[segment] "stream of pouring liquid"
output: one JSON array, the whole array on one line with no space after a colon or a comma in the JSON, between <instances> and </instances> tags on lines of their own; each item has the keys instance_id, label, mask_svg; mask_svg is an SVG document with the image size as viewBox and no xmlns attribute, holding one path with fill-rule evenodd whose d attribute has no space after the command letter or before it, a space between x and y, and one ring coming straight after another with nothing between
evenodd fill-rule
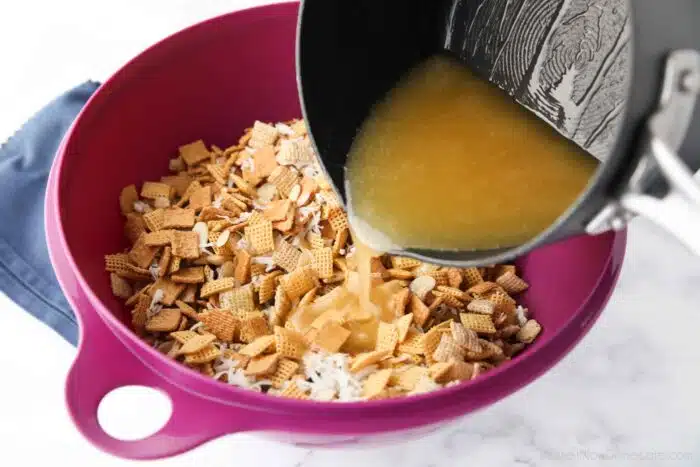
<instances>
[{"instance_id":1,"label":"stream of pouring liquid","mask_svg":"<svg viewBox=\"0 0 700 467\"><path fill-rule=\"evenodd\" d=\"M355 271L349 271L343 284L325 295L318 298L311 304L298 308L289 318L295 329L302 332L312 326L313 321L326 312L333 311L342 313L346 321L346 326L351 331L351 335L341 349L342 352L354 354L375 350L378 327L380 322L393 322L396 318L390 305L392 296L401 289L401 285L396 281L383 282L375 287L372 280L372 258L380 256L380 253L363 244L354 233L351 233L355 250L353 255L348 257L348 262L355 266Z\"/></svg>"}]
</instances>

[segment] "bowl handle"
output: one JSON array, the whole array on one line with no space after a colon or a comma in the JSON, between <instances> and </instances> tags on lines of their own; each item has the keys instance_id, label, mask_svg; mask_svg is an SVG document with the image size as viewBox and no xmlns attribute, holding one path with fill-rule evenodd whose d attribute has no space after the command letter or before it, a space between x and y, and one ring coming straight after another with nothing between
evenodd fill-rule
<instances>
[{"instance_id":1,"label":"bowl handle","mask_svg":"<svg viewBox=\"0 0 700 467\"><path fill-rule=\"evenodd\" d=\"M77 356L69 372L66 387L66 401L71 417L82 434L94 445L106 452L126 459L156 459L180 454L222 435L258 428L262 417L252 415L248 410L228 406L223 411L221 404L192 394L172 384L152 371L123 345L96 313L81 313L81 340ZM158 432L140 440L119 440L106 433L99 424L97 412L101 399L113 389L130 385L148 386L160 390L170 398L172 410L170 418Z\"/></svg>"}]
</instances>

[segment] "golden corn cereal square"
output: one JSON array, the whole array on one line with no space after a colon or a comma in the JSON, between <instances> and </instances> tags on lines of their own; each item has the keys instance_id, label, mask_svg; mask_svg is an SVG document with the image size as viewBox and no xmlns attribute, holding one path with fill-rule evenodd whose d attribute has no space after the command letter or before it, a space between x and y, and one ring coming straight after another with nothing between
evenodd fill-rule
<instances>
[{"instance_id":1,"label":"golden corn cereal square","mask_svg":"<svg viewBox=\"0 0 700 467\"><path fill-rule=\"evenodd\" d=\"M349 228L349 222L347 216L345 212L342 208L335 208L329 215L329 221L334 232L339 232L345 230Z\"/></svg>"},{"instance_id":2,"label":"golden corn cereal square","mask_svg":"<svg viewBox=\"0 0 700 467\"><path fill-rule=\"evenodd\" d=\"M234 278L242 284L247 283L251 278L251 266L252 256L247 250L241 249L236 252L235 261Z\"/></svg>"},{"instance_id":3,"label":"golden corn cereal square","mask_svg":"<svg viewBox=\"0 0 700 467\"><path fill-rule=\"evenodd\" d=\"M492 315L494 313L496 306L494 303L487 299L477 299L467 304L467 310L471 312L476 313L488 315Z\"/></svg>"},{"instance_id":4,"label":"golden corn cereal square","mask_svg":"<svg viewBox=\"0 0 700 467\"><path fill-rule=\"evenodd\" d=\"M288 386L280 393L280 396L295 399L303 400L308 399L306 392L297 386L296 382L290 382Z\"/></svg>"},{"instance_id":5,"label":"golden corn cereal square","mask_svg":"<svg viewBox=\"0 0 700 467\"><path fill-rule=\"evenodd\" d=\"M239 352L241 354L250 357L255 357L267 352L272 352L275 348L275 337L272 335L265 335L255 339L255 340L243 347Z\"/></svg>"},{"instance_id":6,"label":"golden corn cereal square","mask_svg":"<svg viewBox=\"0 0 700 467\"><path fill-rule=\"evenodd\" d=\"M479 338L474 330L465 328L462 324L455 321L450 321L450 330L452 338L456 344L468 351L476 352L480 351Z\"/></svg>"},{"instance_id":7,"label":"golden corn cereal square","mask_svg":"<svg viewBox=\"0 0 700 467\"><path fill-rule=\"evenodd\" d=\"M181 257L177 257L173 255L172 254L172 248L171 251L171 258L167 273L170 274L177 273L175 272L179 271L182 259Z\"/></svg>"},{"instance_id":8,"label":"golden corn cereal square","mask_svg":"<svg viewBox=\"0 0 700 467\"><path fill-rule=\"evenodd\" d=\"M306 135L307 134L307 130L305 121L303 119L300 119L296 120L292 121L294 122L290 122L290 126L295 136L301 137Z\"/></svg>"},{"instance_id":9,"label":"golden corn cereal square","mask_svg":"<svg viewBox=\"0 0 700 467\"><path fill-rule=\"evenodd\" d=\"M404 280L411 280L415 278L415 274L412 271L400 269L395 269L391 268L391 269L386 270L385 274L393 279Z\"/></svg>"},{"instance_id":10,"label":"golden corn cereal square","mask_svg":"<svg viewBox=\"0 0 700 467\"><path fill-rule=\"evenodd\" d=\"M147 232L146 224L143 217L139 214L134 213L130 213L126 215L126 219L124 227L124 232L125 236L131 244L135 243L141 235Z\"/></svg>"},{"instance_id":11,"label":"golden corn cereal square","mask_svg":"<svg viewBox=\"0 0 700 467\"><path fill-rule=\"evenodd\" d=\"M393 354L399 341L398 336L398 332L395 325L384 322L380 322L378 327L377 334L376 345L375 350L380 351L388 351L389 354Z\"/></svg>"},{"instance_id":12,"label":"golden corn cereal square","mask_svg":"<svg viewBox=\"0 0 700 467\"><path fill-rule=\"evenodd\" d=\"M163 251L159 260L158 261L158 273L159 277L163 277L167 275L170 261L172 257L171 248L172 247L166 246Z\"/></svg>"},{"instance_id":13,"label":"golden corn cereal square","mask_svg":"<svg viewBox=\"0 0 700 467\"><path fill-rule=\"evenodd\" d=\"M128 254L129 261L140 268L148 268L152 263L158 250L157 248L146 245L146 234L143 234L132 247Z\"/></svg>"},{"instance_id":14,"label":"golden corn cereal square","mask_svg":"<svg viewBox=\"0 0 700 467\"><path fill-rule=\"evenodd\" d=\"M332 249L334 256L337 256L341 254L340 252L346 247L346 244L349 237L349 229L346 228L335 232Z\"/></svg>"},{"instance_id":15,"label":"golden corn cereal square","mask_svg":"<svg viewBox=\"0 0 700 467\"><path fill-rule=\"evenodd\" d=\"M308 146L301 141L287 140L282 142L277 157L278 162L283 165L293 165L299 162L307 160L308 157L306 153L308 150Z\"/></svg>"},{"instance_id":16,"label":"golden corn cereal square","mask_svg":"<svg viewBox=\"0 0 700 467\"><path fill-rule=\"evenodd\" d=\"M234 304L234 295L233 290L227 290L229 291L221 292L218 296L218 302L219 302L218 306L223 309L231 310L232 312L236 312Z\"/></svg>"},{"instance_id":17,"label":"golden corn cereal square","mask_svg":"<svg viewBox=\"0 0 700 467\"><path fill-rule=\"evenodd\" d=\"M363 387L363 398L372 399L380 395L385 388L387 386L392 375L392 369L384 369L371 374L365 381Z\"/></svg>"},{"instance_id":18,"label":"golden corn cereal square","mask_svg":"<svg viewBox=\"0 0 700 467\"><path fill-rule=\"evenodd\" d=\"M173 305L185 288L185 284L178 284L167 278L159 278L153 285L149 292L152 297L157 290L161 290L163 293L162 303L169 306Z\"/></svg>"},{"instance_id":19,"label":"golden corn cereal square","mask_svg":"<svg viewBox=\"0 0 700 467\"><path fill-rule=\"evenodd\" d=\"M471 329L478 334L483 334L488 335L495 334L496 330L491 316L483 314L473 313L460 313L460 319L465 328Z\"/></svg>"},{"instance_id":20,"label":"golden corn cereal square","mask_svg":"<svg viewBox=\"0 0 700 467\"><path fill-rule=\"evenodd\" d=\"M333 274L333 253L331 248L325 247L323 248L311 250L311 254L313 258L312 263L313 268L321 279L329 279Z\"/></svg>"},{"instance_id":21,"label":"golden corn cereal square","mask_svg":"<svg viewBox=\"0 0 700 467\"><path fill-rule=\"evenodd\" d=\"M164 221L164 209L156 209L144 214L143 217L145 224L149 231L154 232L163 229Z\"/></svg>"},{"instance_id":22,"label":"golden corn cereal square","mask_svg":"<svg viewBox=\"0 0 700 467\"><path fill-rule=\"evenodd\" d=\"M199 237L197 233L192 231L174 231L172 237L172 255L186 259L194 259L198 258L200 254L199 241Z\"/></svg>"},{"instance_id":23,"label":"golden corn cereal square","mask_svg":"<svg viewBox=\"0 0 700 467\"><path fill-rule=\"evenodd\" d=\"M125 265L125 269L120 271L116 271L116 274L125 279L136 281L145 281L152 280L153 277L151 273L150 269L141 268L130 263Z\"/></svg>"},{"instance_id":24,"label":"golden corn cereal square","mask_svg":"<svg viewBox=\"0 0 700 467\"><path fill-rule=\"evenodd\" d=\"M469 293L475 295L482 296L486 294L499 287L496 283L488 281L484 281L472 286L466 291Z\"/></svg>"},{"instance_id":25,"label":"golden corn cereal square","mask_svg":"<svg viewBox=\"0 0 700 467\"><path fill-rule=\"evenodd\" d=\"M189 208L198 211L203 209L203 208L211 206L212 198L212 193L211 186L207 185L195 190L190 194L189 203Z\"/></svg>"},{"instance_id":26,"label":"golden corn cereal square","mask_svg":"<svg viewBox=\"0 0 700 467\"><path fill-rule=\"evenodd\" d=\"M331 353L335 353L339 351L342 346L347 340L351 333L351 331L332 321L328 321L324 326L319 329L313 341L315 345Z\"/></svg>"},{"instance_id":27,"label":"golden corn cereal square","mask_svg":"<svg viewBox=\"0 0 700 467\"><path fill-rule=\"evenodd\" d=\"M235 278L224 278L213 281L207 282L203 285L200 291L200 297L206 298L212 295L227 291L232 289L235 285Z\"/></svg>"},{"instance_id":28,"label":"golden corn cereal square","mask_svg":"<svg viewBox=\"0 0 700 467\"><path fill-rule=\"evenodd\" d=\"M259 223L268 220L261 212L256 210L252 212L250 216L247 220L248 225L251 226Z\"/></svg>"},{"instance_id":29,"label":"golden corn cereal square","mask_svg":"<svg viewBox=\"0 0 700 467\"><path fill-rule=\"evenodd\" d=\"M185 359L185 363L191 365L204 364L213 361L220 356L221 353L219 349L212 345L209 345L201 349L196 352L186 355Z\"/></svg>"},{"instance_id":30,"label":"golden corn cereal square","mask_svg":"<svg viewBox=\"0 0 700 467\"><path fill-rule=\"evenodd\" d=\"M279 137L279 132L275 126L259 121L255 121L252 130L248 144L252 148L259 148L268 145L274 145Z\"/></svg>"},{"instance_id":31,"label":"golden corn cereal square","mask_svg":"<svg viewBox=\"0 0 700 467\"><path fill-rule=\"evenodd\" d=\"M199 321L199 315L197 311L182 300L176 300L175 305L180 309L181 313L189 318L194 320Z\"/></svg>"},{"instance_id":32,"label":"golden corn cereal square","mask_svg":"<svg viewBox=\"0 0 700 467\"><path fill-rule=\"evenodd\" d=\"M213 334L219 339L225 342L232 342L236 331L240 325L240 321L230 313L222 310L210 310L198 314L199 319L206 327Z\"/></svg>"},{"instance_id":33,"label":"golden corn cereal square","mask_svg":"<svg viewBox=\"0 0 700 467\"><path fill-rule=\"evenodd\" d=\"M281 277L280 284L290 298L294 300L301 297L309 291L318 286L318 280L315 271L310 267L305 267L303 268L299 268L288 274Z\"/></svg>"},{"instance_id":34,"label":"golden corn cereal square","mask_svg":"<svg viewBox=\"0 0 700 467\"><path fill-rule=\"evenodd\" d=\"M455 308L460 310L465 308L465 304L454 296L444 292L436 290L433 293L436 298L441 298L443 303L450 307Z\"/></svg>"},{"instance_id":35,"label":"golden corn cereal square","mask_svg":"<svg viewBox=\"0 0 700 467\"><path fill-rule=\"evenodd\" d=\"M273 252L275 249L275 245L272 224L269 220L265 219L255 224L249 225L244 229L245 237L253 253L257 255L264 255Z\"/></svg>"},{"instance_id":36,"label":"golden corn cereal square","mask_svg":"<svg viewBox=\"0 0 700 467\"><path fill-rule=\"evenodd\" d=\"M256 263L254 262L250 264L250 272L251 278L254 278L258 276L262 276L266 273L267 269L268 269L266 265L262 263ZM278 272L282 273L282 270Z\"/></svg>"},{"instance_id":37,"label":"golden corn cereal square","mask_svg":"<svg viewBox=\"0 0 700 467\"><path fill-rule=\"evenodd\" d=\"M175 206L182 207L185 203L189 202L191 195L202 187L201 183L197 180L192 180L190 184L187 187L185 191L180 199Z\"/></svg>"},{"instance_id":38,"label":"golden corn cereal square","mask_svg":"<svg viewBox=\"0 0 700 467\"><path fill-rule=\"evenodd\" d=\"M258 294L260 304L263 304L274 298L275 294L278 284L278 277L283 273L280 271L274 271L270 273L265 275L264 275L260 283Z\"/></svg>"},{"instance_id":39,"label":"golden corn cereal square","mask_svg":"<svg viewBox=\"0 0 700 467\"><path fill-rule=\"evenodd\" d=\"M284 220L287 216L291 207L292 202L288 199L282 199L270 202L263 210L263 214L268 220L273 221L279 221Z\"/></svg>"},{"instance_id":40,"label":"golden corn cereal square","mask_svg":"<svg viewBox=\"0 0 700 467\"><path fill-rule=\"evenodd\" d=\"M245 343L250 343L260 337L271 334L271 331L266 319L262 316L253 316L247 318L242 321L240 333L240 340Z\"/></svg>"},{"instance_id":41,"label":"golden corn cereal square","mask_svg":"<svg viewBox=\"0 0 700 467\"><path fill-rule=\"evenodd\" d=\"M447 286L448 282L448 276L446 271L442 270L437 270L433 271L429 271L424 274L434 278L436 282L436 286Z\"/></svg>"},{"instance_id":42,"label":"golden corn cereal square","mask_svg":"<svg viewBox=\"0 0 700 467\"><path fill-rule=\"evenodd\" d=\"M317 249L326 247L324 238L320 234L310 231L307 235L307 240L312 249Z\"/></svg>"},{"instance_id":43,"label":"golden corn cereal square","mask_svg":"<svg viewBox=\"0 0 700 467\"><path fill-rule=\"evenodd\" d=\"M298 304L299 307L303 307L309 305L314 302L315 299L318 293L319 287L317 287L312 289L305 294L303 295Z\"/></svg>"},{"instance_id":44,"label":"golden corn cereal square","mask_svg":"<svg viewBox=\"0 0 700 467\"><path fill-rule=\"evenodd\" d=\"M253 289L251 285L248 285L237 288L232 291L233 295L233 308L240 311L251 312L255 310L255 306L253 294Z\"/></svg>"},{"instance_id":45,"label":"golden corn cereal square","mask_svg":"<svg viewBox=\"0 0 700 467\"><path fill-rule=\"evenodd\" d=\"M205 160L210 160L211 154L202 140L198 140L179 147L179 154L183 161L189 166L196 165Z\"/></svg>"},{"instance_id":46,"label":"golden corn cereal square","mask_svg":"<svg viewBox=\"0 0 700 467\"><path fill-rule=\"evenodd\" d=\"M123 188L120 194L119 200L120 204L121 212L125 215L134 211L134 203L139 200L139 196L136 188L133 184Z\"/></svg>"},{"instance_id":47,"label":"golden corn cereal square","mask_svg":"<svg viewBox=\"0 0 700 467\"><path fill-rule=\"evenodd\" d=\"M475 375L475 365L472 363L466 362L459 360L451 360L451 366L449 371L445 377L448 381L464 381L473 379Z\"/></svg>"},{"instance_id":48,"label":"golden corn cereal square","mask_svg":"<svg viewBox=\"0 0 700 467\"><path fill-rule=\"evenodd\" d=\"M276 350L279 355L284 358L288 358L294 360L301 360L307 350L307 346L303 335L295 331L283 328L279 326L275 326L274 330L274 334L276 341Z\"/></svg>"},{"instance_id":49,"label":"golden corn cereal square","mask_svg":"<svg viewBox=\"0 0 700 467\"><path fill-rule=\"evenodd\" d=\"M282 326L292 308L292 302L285 291L282 287L277 287L275 292L274 305L274 310L272 315L270 321L273 326Z\"/></svg>"},{"instance_id":50,"label":"golden corn cereal square","mask_svg":"<svg viewBox=\"0 0 700 467\"><path fill-rule=\"evenodd\" d=\"M535 339L540 333L542 329L541 325L535 320L529 319L516 335L517 341L528 344L532 343Z\"/></svg>"},{"instance_id":51,"label":"golden corn cereal square","mask_svg":"<svg viewBox=\"0 0 700 467\"><path fill-rule=\"evenodd\" d=\"M417 267L421 265L421 261L412 258L396 256L392 256L391 259L392 268L399 269L409 269Z\"/></svg>"},{"instance_id":52,"label":"golden corn cereal square","mask_svg":"<svg viewBox=\"0 0 700 467\"><path fill-rule=\"evenodd\" d=\"M508 295L502 290L495 290L489 295L487 299L494 304L496 310L507 314L511 314L515 313L516 306L516 302Z\"/></svg>"},{"instance_id":53,"label":"golden corn cereal square","mask_svg":"<svg viewBox=\"0 0 700 467\"><path fill-rule=\"evenodd\" d=\"M161 182L169 185L175 192L176 196L182 197L186 191L188 187L192 181L191 177L185 173L181 173L181 174L169 176L165 176L161 177Z\"/></svg>"},{"instance_id":54,"label":"golden corn cereal square","mask_svg":"<svg viewBox=\"0 0 700 467\"><path fill-rule=\"evenodd\" d=\"M449 378L449 374L451 369L454 364L454 361L449 361L447 362L439 362L434 364L429 367L429 375L436 383L443 384L447 382Z\"/></svg>"},{"instance_id":55,"label":"golden corn cereal square","mask_svg":"<svg viewBox=\"0 0 700 467\"><path fill-rule=\"evenodd\" d=\"M469 301L470 299L469 295L465 292L461 291L460 289L447 286L437 285L436 290L454 298L461 301Z\"/></svg>"},{"instance_id":56,"label":"golden corn cereal square","mask_svg":"<svg viewBox=\"0 0 700 467\"><path fill-rule=\"evenodd\" d=\"M226 185L228 181L228 174L225 170L223 166L214 164L208 164L204 166L214 179L216 181L222 185Z\"/></svg>"},{"instance_id":57,"label":"golden corn cereal square","mask_svg":"<svg viewBox=\"0 0 700 467\"><path fill-rule=\"evenodd\" d=\"M420 327L424 325L431 313L431 312L427 305L415 295L411 294L408 310L413 315L413 319L416 325Z\"/></svg>"},{"instance_id":58,"label":"golden corn cereal square","mask_svg":"<svg viewBox=\"0 0 700 467\"><path fill-rule=\"evenodd\" d=\"M182 316L179 310L175 309L162 309L160 312L154 315L147 320L145 325L145 329L150 332L169 332L177 330L180 324L181 316Z\"/></svg>"},{"instance_id":59,"label":"golden corn cereal square","mask_svg":"<svg viewBox=\"0 0 700 467\"><path fill-rule=\"evenodd\" d=\"M185 228L190 229L194 226L195 220L195 209L173 208L163 210L163 223L162 228L166 229L179 228Z\"/></svg>"},{"instance_id":60,"label":"golden corn cereal square","mask_svg":"<svg viewBox=\"0 0 700 467\"><path fill-rule=\"evenodd\" d=\"M396 378L396 386L397 386L407 391L412 391L416 386L420 380L429 375L429 371L428 368L417 366L412 366L397 373Z\"/></svg>"},{"instance_id":61,"label":"golden corn cereal square","mask_svg":"<svg viewBox=\"0 0 700 467\"><path fill-rule=\"evenodd\" d=\"M201 335L191 330L184 330L182 331L176 331L169 334L169 337L174 340L180 344L184 344L191 339Z\"/></svg>"},{"instance_id":62,"label":"golden corn cereal square","mask_svg":"<svg viewBox=\"0 0 700 467\"><path fill-rule=\"evenodd\" d=\"M298 183L299 177L296 171L295 171L283 166L279 166L271 174L268 179L269 182L275 185L279 193L283 197L289 197L292 188Z\"/></svg>"},{"instance_id":63,"label":"golden corn cereal square","mask_svg":"<svg viewBox=\"0 0 700 467\"><path fill-rule=\"evenodd\" d=\"M284 358L278 361L277 367L275 373L268 378L272 383L273 387L278 388L282 388L286 381L287 381L295 374L299 367L298 363L292 360Z\"/></svg>"},{"instance_id":64,"label":"golden corn cereal square","mask_svg":"<svg viewBox=\"0 0 700 467\"><path fill-rule=\"evenodd\" d=\"M273 259L274 263L289 272L290 272L296 269L302 254L300 250L285 240L280 240L273 254Z\"/></svg>"},{"instance_id":65,"label":"golden corn cereal square","mask_svg":"<svg viewBox=\"0 0 700 467\"><path fill-rule=\"evenodd\" d=\"M125 280L114 273L110 273L110 279L111 287L112 291L115 296L120 298L127 299L132 296L133 292L131 285Z\"/></svg>"},{"instance_id":66,"label":"golden corn cereal square","mask_svg":"<svg viewBox=\"0 0 700 467\"><path fill-rule=\"evenodd\" d=\"M150 246L163 246L171 244L173 231L171 230L159 230L161 231L152 232L144 234L144 241L145 245Z\"/></svg>"},{"instance_id":67,"label":"golden corn cereal square","mask_svg":"<svg viewBox=\"0 0 700 467\"><path fill-rule=\"evenodd\" d=\"M278 165L275 154L275 148L271 145L263 145L257 149L253 155L254 169L255 176L261 179L267 177L275 170Z\"/></svg>"},{"instance_id":68,"label":"golden corn cereal square","mask_svg":"<svg viewBox=\"0 0 700 467\"><path fill-rule=\"evenodd\" d=\"M141 192L141 198L151 199L164 198L169 199L171 196L172 188L168 184L157 182L145 182L142 187Z\"/></svg>"},{"instance_id":69,"label":"golden corn cereal square","mask_svg":"<svg viewBox=\"0 0 700 467\"><path fill-rule=\"evenodd\" d=\"M390 356L390 352L387 350L374 350L376 351L367 352L359 354L353 358L352 362L350 366L350 371L355 373L369 366L377 363L386 357Z\"/></svg>"},{"instance_id":70,"label":"golden corn cereal square","mask_svg":"<svg viewBox=\"0 0 700 467\"><path fill-rule=\"evenodd\" d=\"M439 344L443 333L441 332L440 328L432 327L427 333L422 336L422 341L423 353L429 363L432 363L433 355Z\"/></svg>"},{"instance_id":71,"label":"golden corn cereal square","mask_svg":"<svg viewBox=\"0 0 700 467\"><path fill-rule=\"evenodd\" d=\"M407 288L403 288L392 296L389 303L389 306L393 313L393 316L396 318L403 316L405 312L407 306L410 300L411 294L410 290Z\"/></svg>"},{"instance_id":72,"label":"golden corn cereal square","mask_svg":"<svg viewBox=\"0 0 700 467\"><path fill-rule=\"evenodd\" d=\"M507 293L512 294L517 294L523 292L529 288L529 284L519 277L512 271L507 271L496 279L496 283L500 285Z\"/></svg>"},{"instance_id":73,"label":"golden corn cereal square","mask_svg":"<svg viewBox=\"0 0 700 467\"><path fill-rule=\"evenodd\" d=\"M178 283L193 284L204 283L205 281L204 268L200 266L195 266L193 267L181 268L176 272L172 273L171 278L172 281Z\"/></svg>"},{"instance_id":74,"label":"golden corn cereal square","mask_svg":"<svg viewBox=\"0 0 700 467\"><path fill-rule=\"evenodd\" d=\"M468 289L480 283L484 282L483 278L478 268L474 267L470 267L463 270L463 275L465 284Z\"/></svg>"},{"instance_id":75,"label":"golden corn cereal square","mask_svg":"<svg viewBox=\"0 0 700 467\"><path fill-rule=\"evenodd\" d=\"M442 333L438 345L432 355L433 359L438 362L446 362L452 359L464 359L464 351L452 338L450 334L446 333Z\"/></svg>"},{"instance_id":76,"label":"golden corn cereal square","mask_svg":"<svg viewBox=\"0 0 700 467\"><path fill-rule=\"evenodd\" d=\"M420 355L424 353L423 338L424 334L419 333L413 330L409 330L403 342L398 345L398 352L403 353L415 355Z\"/></svg>"},{"instance_id":77,"label":"golden corn cereal square","mask_svg":"<svg viewBox=\"0 0 700 467\"><path fill-rule=\"evenodd\" d=\"M191 354L196 353L213 343L216 338L215 334L210 334L196 334L195 337L189 338L184 342L182 342L182 347L178 350L179 354ZM179 332L185 332L184 330Z\"/></svg>"},{"instance_id":78,"label":"golden corn cereal square","mask_svg":"<svg viewBox=\"0 0 700 467\"><path fill-rule=\"evenodd\" d=\"M460 269L452 267L446 269L448 280L448 284L450 287L459 289L463 281L462 273Z\"/></svg>"},{"instance_id":79,"label":"golden corn cereal square","mask_svg":"<svg viewBox=\"0 0 700 467\"><path fill-rule=\"evenodd\" d=\"M401 317L394 322L396 327L398 338L398 342L402 342L405 340L411 325L413 321L413 314L409 312L409 313Z\"/></svg>"},{"instance_id":80,"label":"golden corn cereal square","mask_svg":"<svg viewBox=\"0 0 700 467\"><path fill-rule=\"evenodd\" d=\"M134 329L137 333L141 333L145 330L145 326L148 319L148 311L150 304L151 300L149 296L143 295L139 295L137 300L136 305L132 311L132 325Z\"/></svg>"}]
</instances>

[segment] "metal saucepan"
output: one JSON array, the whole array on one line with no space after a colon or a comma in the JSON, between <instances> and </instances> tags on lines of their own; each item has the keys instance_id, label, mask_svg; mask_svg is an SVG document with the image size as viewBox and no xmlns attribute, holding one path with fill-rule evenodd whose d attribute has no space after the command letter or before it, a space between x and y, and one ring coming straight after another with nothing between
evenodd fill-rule
<instances>
[{"instance_id":1,"label":"metal saucepan","mask_svg":"<svg viewBox=\"0 0 700 467\"><path fill-rule=\"evenodd\" d=\"M511 248L477 251L408 250L388 252L449 265L469 266L507 262L538 247L577 235L624 229L631 218L641 214L667 230L695 253L700 254L700 187L692 176L700 167L700 115L693 115L700 86L700 1L616 0L304 0L302 6L298 36L297 69L304 114L317 151L341 198L346 201L344 182L346 157L356 133L372 107L410 67L438 51L447 51L460 58L480 76L489 80L603 162L580 198L547 230L526 244Z\"/></svg>"}]
</instances>

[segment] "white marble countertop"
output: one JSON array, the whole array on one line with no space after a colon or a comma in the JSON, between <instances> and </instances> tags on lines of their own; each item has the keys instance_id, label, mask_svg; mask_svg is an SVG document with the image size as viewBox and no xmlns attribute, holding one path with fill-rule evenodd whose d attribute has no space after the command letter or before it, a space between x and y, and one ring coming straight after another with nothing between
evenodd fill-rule
<instances>
[{"instance_id":1,"label":"white marble countertop","mask_svg":"<svg viewBox=\"0 0 700 467\"><path fill-rule=\"evenodd\" d=\"M176 458L152 462L159 466L263 465L289 467L376 465L447 467L451 466L526 467L614 465L619 466L649 465L687 467L700 465L700 380L697 376L700 351L696 321L700 292L700 261L646 222L636 220L630 228L628 252L619 285L598 324L568 357L539 380L513 396L441 432L409 444L363 450L310 450L281 445L249 435L231 435ZM84 0L26 0L0 3L0 140L6 137L50 98L86 79L102 80L124 61L164 35L203 18L260 1L228 0L127 0L95 3ZM63 405L63 383L75 350L4 297L0 297L3 337L0 365L6 377L0 379L0 435L3 464L21 466L50 460L53 466L81 465L118 466L131 464L101 453L86 442L73 427ZM128 431L148 418L137 404L134 410L113 414L116 423ZM19 346L31 351L31 358L19 360L9 350Z\"/></svg>"}]
</instances>

